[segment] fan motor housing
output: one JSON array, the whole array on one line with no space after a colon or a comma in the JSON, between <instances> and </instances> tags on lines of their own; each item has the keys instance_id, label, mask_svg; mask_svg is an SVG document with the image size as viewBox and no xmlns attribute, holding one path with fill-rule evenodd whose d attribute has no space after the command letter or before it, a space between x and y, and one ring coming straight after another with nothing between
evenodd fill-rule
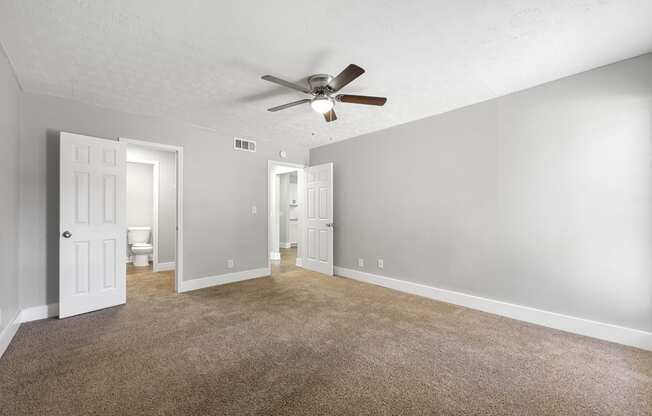
<instances>
[{"instance_id":1,"label":"fan motor housing","mask_svg":"<svg viewBox=\"0 0 652 416\"><path fill-rule=\"evenodd\" d=\"M330 82L333 78L330 74L317 74L309 77L308 81L312 91L319 91L325 89Z\"/></svg>"}]
</instances>

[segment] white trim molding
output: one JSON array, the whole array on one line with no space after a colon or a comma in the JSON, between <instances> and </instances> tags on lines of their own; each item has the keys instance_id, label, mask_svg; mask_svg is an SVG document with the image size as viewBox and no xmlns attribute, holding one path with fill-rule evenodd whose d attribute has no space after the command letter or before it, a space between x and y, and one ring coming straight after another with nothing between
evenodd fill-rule
<instances>
[{"instance_id":1,"label":"white trim molding","mask_svg":"<svg viewBox=\"0 0 652 416\"><path fill-rule=\"evenodd\" d=\"M280 260L281 258L280 252L270 252L270 260Z\"/></svg>"},{"instance_id":2,"label":"white trim molding","mask_svg":"<svg viewBox=\"0 0 652 416\"><path fill-rule=\"evenodd\" d=\"M267 267L241 271L219 275L206 277L187 281L182 281L180 293L204 288L219 285L241 281L262 277L266 277L271 275L271 269ZM59 313L59 303L53 303L51 304L36 306L23 309L17 319L21 323L50 318L57 317ZM173 262L165 264L175 264ZM5 335L3 330L2 336Z\"/></svg>"},{"instance_id":3,"label":"white trim molding","mask_svg":"<svg viewBox=\"0 0 652 416\"><path fill-rule=\"evenodd\" d=\"M299 267L303 267L303 262L301 257L297 257L296 260L296 266Z\"/></svg>"},{"instance_id":4,"label":"white trim molding","mask_svg":"<svg viewBox=\"0 0 652 416\"><path fill-rule=\"evenodd\" d=\"M253 269L218 275L184 281L181 282L181 288L180 292L186 292L214 286L237 282L252 279L270 276L270 270L267 266L263 268Z\"/></svg>"},{"instance_id":5,"label":"white trim molding","mask_svg":"<svg viewBox=\"0 0 652 416\"><path fill-rule=\"evenodd\" d=\"M0 333L0 356L1 358L8 347L18 330L20 326L21 322L21 311L18 311L15 316L11 321Z\"/></svg>"},{"instance_id":6,"label":"white trim molding","mask_svg":"<svg viewBox=\"0 0 652 416\"><path fill-rule=\"evenodd\" d=\"M57 317L59 313L59 303L53 303L51 304L43 305L26 308L22 310L21 315L21 322L28 322L55 317Z\"/></svg>"},{"instance_id":7,"label":"white trim molding","mask_svg":"<svg viewBox=\"0 0 652 416\"><path fill-rule=\"evenodd\" d=\"M424 285L407 281L336 266L335 271L336 275L428 298L515 319L556 329L642 349L652 351L652 333L635 329L561 314L463 293Z\"/></svg>"}]
</instances>

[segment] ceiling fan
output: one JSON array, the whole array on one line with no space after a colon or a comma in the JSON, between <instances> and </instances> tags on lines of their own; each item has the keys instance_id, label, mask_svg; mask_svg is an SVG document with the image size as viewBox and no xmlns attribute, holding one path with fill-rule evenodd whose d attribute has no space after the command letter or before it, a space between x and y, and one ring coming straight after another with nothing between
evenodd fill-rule
<instances>
[{"instance_id":1,"label":"ceiling fan","mask_svg":"<svg viewBox=\"0 0 652 416\"><path fill-rule=\"evenodd\" d=\"M261 77L264 80L311 95L312 97L274 107L267 109L271 112L274 112L307 103L309 103L313 110L324 115L326 122L331 122L338 119L333 108L336 102L382 106L386 103L387 98L383 97L364 96L358 95L336 94L340 90L365 72L362 68L353 64L349 64L341 73L335 77L327 74L319 74L308 77L308 81L310 88L275 77L271 75L265 75Z\"/></svg>"}]
</instances>

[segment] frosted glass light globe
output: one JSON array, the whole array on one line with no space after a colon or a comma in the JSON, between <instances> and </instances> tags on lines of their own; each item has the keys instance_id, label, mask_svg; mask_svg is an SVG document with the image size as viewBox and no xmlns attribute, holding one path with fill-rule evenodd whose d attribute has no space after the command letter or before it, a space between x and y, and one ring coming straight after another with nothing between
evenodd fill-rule
<instances>
[{"instance_id":1,"label":"frosted glass light globe","mask_svg":"<svg viewBox=\"0 0 652 416\"><path fill-rule=\"evenodd\" d=\"M313 110L319 113L323 114L328 112L332 109L334 105L332 99L328 97L324 96L316 96L311 102L311 106Z\"/></svg>"}]
</instances>

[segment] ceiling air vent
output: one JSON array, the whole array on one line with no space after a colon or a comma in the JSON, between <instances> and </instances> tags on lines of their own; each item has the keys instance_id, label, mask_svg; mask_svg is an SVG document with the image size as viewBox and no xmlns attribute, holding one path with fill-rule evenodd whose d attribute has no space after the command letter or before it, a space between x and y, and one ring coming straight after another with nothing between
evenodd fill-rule
<instances>
[{"instance_id":1,"label":"ceiling air vent","mask_svg":"<svg viewBox=\"0 0 652 416\"><path fill-rule=\"evenodd\" d=\"M234 137L234 148L235 150L251 152L255 152L256 150L256 142L252 140L246 140L242 138Z\"/></svg>"}]
</instances>

